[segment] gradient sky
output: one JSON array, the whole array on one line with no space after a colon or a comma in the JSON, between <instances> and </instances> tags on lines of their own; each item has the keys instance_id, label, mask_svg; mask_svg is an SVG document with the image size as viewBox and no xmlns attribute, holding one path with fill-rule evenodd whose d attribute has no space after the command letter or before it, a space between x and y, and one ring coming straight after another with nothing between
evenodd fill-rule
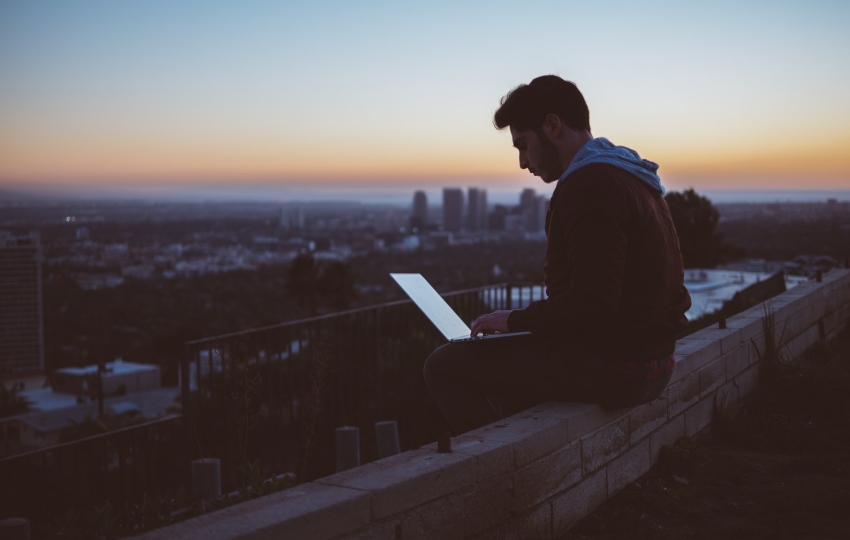
<instances>
[{"instance_id":1,"label":"gradient sky","mask_svg":"<svg viewBox=\"0 0 850 540\"><path fill-rule=\"evenodd\" d=\"M288 186L294 189L414 189L452 185L507 189L544 186L519 168L508 134L492 128L492 114L508 89L547 72L575 81L589 102L593 134L633 148L661 165L661 175L668 189L850 189L850 3L846 1L569 1L397 2L37 1L1 0L0 5L0 188L37 187L56 189L165 189L179 186Z\"/></svg>"}]
</instances>

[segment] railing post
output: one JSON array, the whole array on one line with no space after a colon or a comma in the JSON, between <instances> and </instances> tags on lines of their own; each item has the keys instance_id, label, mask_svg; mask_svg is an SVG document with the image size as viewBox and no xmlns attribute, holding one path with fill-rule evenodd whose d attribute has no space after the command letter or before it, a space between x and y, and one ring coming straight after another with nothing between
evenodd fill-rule
<instances>
[{"instance_id":1,"label":"railing post","mask_svg":"<svg viewBox=\"0 0 850 540\"><path fill-rule=\"evenodd\" d=\"M11 540L30 540L30 524L28 519L22 518L10 518L0 521L0 538Z\"/></svg>"},{"instance_id":2,"label":"railing post","mask_svg":"<svg viewBox=\"0 0 850 540\"><path fill-rule=\"evenodd\" d=\"M400 453L400 446L396 421L383 421L375 423L375 431L377 443L378 457L383 458L398 454Z\"/></svg>"},{"instance_id":3,"label":"railing post","mask_svg":"<svg viewBox=\"0 0 850 540\"><path fill-rule=\"evenodd\" d=\"M512 306L512 284L507 282L506 287L506 305L505 309L509 310L513 309Z\"/></svg>"},{"instance_id":4,"label":"railing post","mask_svg":"<svg viewBox=\"0 0 850 540\"><path fill-rule=\"evenodd\" d=\"M345 426L336 428L336 472L340 472L360 465L360 453L359 428L355 427Z\"/></svg>"},{"instance_id":5,"label":"railing post","mask_svg":"<svg viewBox=\"0 0 850 540\"><path fill-rule=\"evenodd\" d=\"M221 486L221 473L220 460L216 458L204 458L192 461L192 486L193 492L199 494L202 499L201 505L202 513L206 511L206 503L221 496L222 491Z\"/></svg>"}]
</instances>

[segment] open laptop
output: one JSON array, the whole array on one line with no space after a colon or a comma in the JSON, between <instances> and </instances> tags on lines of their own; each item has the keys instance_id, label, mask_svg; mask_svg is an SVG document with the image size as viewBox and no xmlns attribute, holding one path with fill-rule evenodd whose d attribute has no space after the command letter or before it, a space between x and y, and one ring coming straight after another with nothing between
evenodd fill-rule
<instances>
[{"instance_id":1,"label":"open laptop","mask_svg":"<svg viewBox=\"0 0 850 540\"><path fill-rule=\"evenodd\" d=\"M530 334L530 332L520 332L488 334L470 337L471 330L427 281L421 274L407 273L391 273L390 275L409 297L438 329L448 341L453 342L495 338L511 337Z\"/></svg>"}]
</instances>

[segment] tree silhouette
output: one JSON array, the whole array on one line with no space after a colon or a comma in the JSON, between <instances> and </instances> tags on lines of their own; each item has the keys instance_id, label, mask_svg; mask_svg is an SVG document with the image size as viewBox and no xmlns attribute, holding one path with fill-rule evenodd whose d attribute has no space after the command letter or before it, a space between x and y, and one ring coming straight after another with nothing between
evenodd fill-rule
<instances>
[{"instance_id":1,"label":"tree silhouette","mask_svg":"<svg viewBox=\"0 0 850 540\"><path fill-rule=\"evenodd\" d=\"M296 300L299 306L304 307L310 315L316 315L317 309L318 271L315 260L312 255L306 254L301 254L294 259L288 270L287 279L287 287L288 291Z\"/></svg>"},{"instance_id":2,"label":"tree silhouette","mask_svg":"<svg viewBox=\"0 0 850 540\"><path fill-rule=\"evenodd\" d=\"M692 188L682 192L670 192L664 197L668 205L679 237L684 266L688 268L700 267L705 268L713 267L722 262L730 254L730 250L723 243L721 234L715 231L719 218L719 213L709 199L696 193Z\"/></svg>"},{"instance_id":3,"label":"tree silhouette","mask_svg":"<svg viewBox=\"0 0 850 540\"><path fill-rule=\"evenodd\" d=\"M12 416L24 413L31 410L31 405L29 400L17 394L17 388L8 389L4 384L0 383L0 417Z\"/></svg>"},{"instance_id":4,"label":"tree silhouette","mask_svg":"<svg viewBox=\"0 0 850 540\"><path fill-rule=\"evenodd\" d=\"M349 265L342 262L336 261L331 263L326 267L322 271L318 281L318 291L322 298L327 304L331 308L338 311L345 310L349 308L354 297L354 282L351 273L351 269Z\"/></svg>"}]
</instances>

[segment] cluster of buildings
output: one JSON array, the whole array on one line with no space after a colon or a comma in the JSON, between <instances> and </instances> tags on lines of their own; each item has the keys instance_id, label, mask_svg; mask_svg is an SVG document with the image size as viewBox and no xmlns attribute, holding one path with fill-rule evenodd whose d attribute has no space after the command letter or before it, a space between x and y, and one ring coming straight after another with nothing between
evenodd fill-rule
<instances>
[{"instance_id":1,"label":"cluster of buildings","mask_svg":"<svg viewBox=\"0 0 850 540\"><path fill-rule=\"evenodd\" d=\"M429 211L427 195L424 191L417 191L414 195L409 224L410 230L415 233L437 229L451 234L494 232L523 233L535 234L543 231L549 202L548 198L537 194L532 188L522 190L517 207L499 204L493 205L492 210L488 205L486 190L470 186L465 193L461 188L444 188L442 194L442 214L440 223L429 221Z\"/></svg>"}]
</instances>

